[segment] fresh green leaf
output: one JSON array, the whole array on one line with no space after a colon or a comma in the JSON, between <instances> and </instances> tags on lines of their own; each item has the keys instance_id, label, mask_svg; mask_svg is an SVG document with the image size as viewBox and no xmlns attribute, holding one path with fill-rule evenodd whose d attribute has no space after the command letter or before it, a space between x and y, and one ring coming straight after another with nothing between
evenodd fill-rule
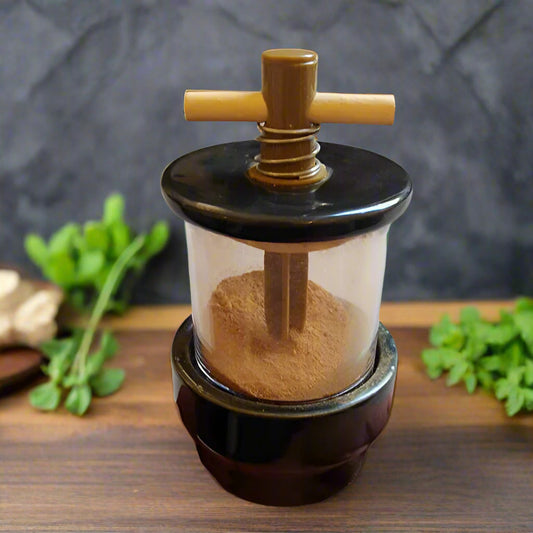
<instances>
[{"instance_id":1,"label":"fresh green leaf","mask_svg":"<svg viewBox=\"0 0 533 533\"><path fill-rule=\"evenodd\" d=\"M101 291L105 284L111 270L111 265L107 264L100 270L100 271L96 276L94 280L94 284L95 288L99 291Z\"/></svg>"},{"instance_id":2,"label":"fresh green leaf","mask_svg":"<svg viewBox=\"0 0 533 533\"><path fill-rule=\"evenodd\" d=\"M125 223L121 221L115 221L109 228L109 233L111 237L111 254L114 259L118 258L131 242L132 238L131 231L129 227Z\"/></svg>"},{"instance_id":3,"label":"fresh green leaf","mask_svg":"<svg viewBox=\"0 0 533 533\"><path fill-rule=\"evenodd\" d=\"M469 360L474 361L480 358L485 352L487 347L485 342L481 339L474 335L470 335L467 339L462 353L465 358Z\"/></svg>"},{"instance_id":4,"label":"fresh green leaf","mask_svg":"<svg viewBox=\"0 0 533 533\"><path fill-rule=\"evenodd\" d=\"M46 373L54 383L58 384L62 382L63 378L69 367L73 359L67 351L63 356L59 357L54 357L47 366L47 370Z\"/></svg>"},{"instance_id":5,"label":"fresh green leaf","mask_svg":"<svg viewBox=\"0 0 533 533\"><path fill-rule=\"evenodd\" d=\"M426 370L428 375L431 379L435 379L439 378L442 374L444 370L442 367L437 367L427 366Z\"/></svg>"},{"instance_id":6,"label":"fresh green leaf","mask_svg":"<svg viewBox=\"0 0 533 533\"><path fill-rule=\"evenodd\" d=\"M46 369L46 373L54 383L58 384L63 383L63 380L74 359L79 344L80 338L79 333L75 332L71 337L62 339L55 339L41 344L40 349L51 359Z\"/></svg>"},{"instance_id":7,"label":"fresh green leaf","mask_svg":"<svg viewBox=\"0 0 533 533\"><path fill-rule=\"evenodd\" d=\"M475 390L477 386L477 378L475 374L471 371L467 371L463 378L465 383L466 388L469 394L472 394Z\"/></svg>"},{"instance_id":8,"label":"fresh green leaf","mask_svg":"<svg viewBox=\"0 0 533 533\"><path fill-rule=\"evenodd\" d=\"M147 259L157 254L164 248L168 241L169 235L169 227L167 221L158 221L152 228L147 237L145 245L140 254Z\"/></svg>"},{"instance_id":9,"label":"fresh green leaf","mask_svg":"<svg viewBox=\"0 0 533 533\"><path fill-rule=\"evenodd\" d=\"M533 411L533 389L529 388L524 388L522 389L524 396L524 407L529 411Z\"/></svg>"},{"instance_id":10,"label":"fresh green leaf","mask_svg":"<svg viewBox=\"0 0 533 533\"><path fill-rule=\"evenodd\" d=\"M518 332L517 327L513 324L504 324L500 325L493 325L490 330L486 338L486 343L497 346L503 346L510 342L517 336Z\"/></svg>"},{"instance_id":11,"label":"fresh green leaf","mask_svg":"<svg viewBox=\"0 0 533 533\"><path fill-rule=\"evenodd\" d=\"M118 343L116 339L113 334L109 331L104 331L101 337L100 344L100 349L105 355L106 360L114 356L118 348Z\"/></svg>"},{"instance_id":12,"label":"fresh green leaf","mask_svg":"<svg viewBox=\"0 0 533 533\"><path fill-rule=\"evenodd\" d=\"M76 385L82 384L83 380L76 374L70 374L65 376L62 380L61 384L62 384L64 388L70 388Z\"/></svg>"},{"instance_id":13,"label":"fresh green leaf","mask_svg":"<svg viewBox=\"0 0 533 533\"><path fill-rule=\"evenodd\" d=\"M460 350L464 343L464 335L462 332L460 327L452 323L449 315L444 315L439 323L432 327L430 331L430 341L433 346L439 347L443 346Z\"/></svg>"},{"instance_id":14,"label":"fresh green leaf","mask_svg":"<svg viewBox=\"0 0 533 533\"><path fill-rule=\"evenodd\" d=\"M478 361L478 365L483 369L489 372L501 371L501 359L502 357L500 353L496 355L491 355L483 357Z\"/></svg>"},{"instance_id":15,"label":"fresh green leaf","mask_svg":"<svg viewBox=\"0 0 533 533\"><path fill-rule=\"evenodd\" d=\"M70 391L65 401L65 406L70 413L82 416L87 410L91 402L92 394L90 386L86 384L82 385L74 385Z\"/></svg>"},{"instance_id":16,"label":"fresh green leaf","mask_svg":"<svg viewBox=\"0 0 533 533\"><path fill-rule=\"evenodd\" d=\"M515 415L521 410L524 405L525 401L525 397L521 388L515 387L510 390L506 401L505 408L507 413L510 417Z\"/></svg>"},{"instance_id":17,"label":"fresh green leaf","mask_svg":"<svg viewBox=\"0 0 533 533\"><path fill-rule=\"evenodd\" d=\"M118 348L118 344L111 332L105 331L102 335L100 341L100 349L88 357L86 361L85 369L82 373L84 383L85 382L94 376L99 373L105 361L113 357Z\"/></svg>"},{"instance_id":18,"label":"fresh green leaf","mask_svg":"<svg viewBox=\"0 0 533 533\"><path fill-rule=\"evenodd\" d=\"M525 383L528 387L533 387L533 361L529 360L526 360L525 365L523 378Z\"/></svg>"},{"instance_id":19,"label":"fresh green leaf","mask_svg":"<svg viewBox=\"0 0 533 533\"><path fill-rule=\"evenodd\" d=\"M106 354L101 348L88 357L86 361L85 368L82 374L83 381L85 382L94 376L99 373L106 359Z\"/></svg>"},{"instance_id":20,"label":"fresh green leaf","mask_svg":"<svg viewBox=\"0 0 533 533\"><path fill-rule=\"evenodd\" d=\"M79 234L74 235L72 242L73 254L78 256L85 252L89 250L89 248L84 234L80 230Z\"/></svg>"},{"instance_id":21,"label":"fresh green leaf","mask_svg":"<svg viewBox=\"0 0 533 533\"><path fill-rule=\"evenodd\" d=\"M466 374L470 369L470 365L464 360L459 361L450 369L447 380L447 385L452 386L458 383Z\"/></svg>"},{"instance_id":22,"label":"fresh green leaf","mask_svg":"<svg viewBox=\"0 0 533 533\"><path fill-rule=\"evenodd\" d=\"M481 320L481 316L479 310L474 307L466 307L461 310L460 315L460 321L462 325L470 325Z\"/></svg>"},{"instance_id":23,"label":"fresh green leaf","mask_svg":"<svg viewBox=\"0 0 533 533\"><path fill-rule=\"evenodd\" d=\"M76 275L78 283L84 283L91 282L98 274L102 269L105 263L105 258L104 253L100 250L90 250L83 253L80 257L78 262Z\"/></svg>"},{"instance_id":24,"label":"fresh green leaf","mask_svg":"<svg viewBox=\"0 0 533 533\"><path fill-rule=\"evenodd\" d=\"M521 382L525 372L525 368L524 366L520 366L518 367L514 367L509 370L507 374L507 380L510 384L514 386L518 386Z\"/></svg>"},{"instance_id":25,"label":"fresh green leaf","mask_svg":"<svg viewBox=\"0 0 533 533\"><path fill-rule=\"evenodd\" d=\"M504 309L501 309L499 315L500 313L500 324L514 324L514 318L513 313L508 311Z\"/></svg>"},{"instance_id":26,"label":"fresh green leaf","mask_svg":"<svg viewBox=\"0 0 533 533\"><path fill-rule=\"evenodd\" d=\"M104 202L103 219L104 224L108 225L112 225L118 222L122 221L124 210L125 204L123 196L116 193L109 196Z\"/></svg>"},{"instance_id":27,"label":"fresh green leaf","mask_svg":"<svg viewBox=\"0 0 533 533\"><path fill-rule=\"evenodd\" d=\"M429 367L435 367L442 366L443 364L441 350L436 348L429 348L422 351L422 355L421 356L424 363Z\"/></svg>"},{"instance_id":28,"label":"fresh green leaf","mask_svg":"<svg viewBox=\"0 0 533 533\"><path fill-rule=\"evenodd\" d=\"M70 337L59 339L56 338L44 342L39 345L40 350L50 359L56 356L61 356L65 351L67 352L71 351L75 348L74 343L75 345L74 339Z\"/></svg>"},{"instance_id":29,"label":"fresh green leaf","mask_svg":"<svg viewBox=\"0 0 533 533\"><path fill-rule=\"evenodd\" d=\"M501 367L500 371L505 374L514 368L522 366L525 362L526 356L525 356L523 343L518 340L512 342L506 349L503 354L501 358Z\"/></svg>"},{"instance_id":30,"label":"fresh green leaf","mask_svg":"<svg viewBox=\"0 0 533 533\"><path fill-rule=\"evenodd\" d=\"M498 400L502 400L508 397L510 393L514 386L509 383L507 379L502 378L495 382L494 389L495 395Z\"/></svg>"},{"instance_id":31,"label":"fresh green leaf","mask_svg":"<svg viewBox=\"0 0 533 533\"><path fill-rule=\"evenodd\" d=\"M443 370L449 369L461 359L461 354L455 350L448 348L427 348L422 353L422 359L426 365L428 374L432 379L436 379L442 374Z\"/></svg>"},{"instance_id":32,"label":"fresh green leaf","mask_svg":"<svg viewBox=\"0 0 533 533\"><path fill-rule=\"evenodd\" d=\"M494 387L494 379L491 373L481 368L477 370L476 376L479 383L486 391L491 391Z\"/></svg>"},{"instance_id":33,"label":"fresh green leaf","mask_svg":"<svg viewBox=\"0 0 533 533\"><path fill-rule=\"evenodd\" d=\"M49 242L49 252L51 255L64 254L69 255L73 245L73 241L76 235L79 235L80 231L79 225L72 223L68 223L52 235Z\"/></svg>"},{"instance_id":34,"label":"fresh green leaf","mask_svg":"<svg viewBox=\"0 0 533 533\"><path fill-rule=\"evenodd\" d=\"M442 364L444 369L448 370L461 360L463 359L462 354L456 350L449 348L442 348L440 349Z\"/></svg>"},{"instance_id":35,"label":"fresh green leaf","mask_svg":"<svg viewBox=\"0 0 533 533\"><path fill-rule=\"evenodd\" d=\"M84 225L84 234L88 249L95 250L101 250L104 254L107 252L109 244L109 240L107 232L105 225L100 222L90 221Z\"/></svg>"},{"instance_id":36,"label":"fresh green leaf","mask_svg":"<svg viewBox=\"0 0 533 533\"><path fill-rule=\"evenodd\" d=\"M124 380L125 374L124 370L116 368L103 368L99 373L90 380L90 384L96 396L107 396L117 391L121 386Z\"/></svg>"},{"instance_id":37,"label":"fresh green leaf","mask_svg":"<svg viewBox=\"0 0 533 533\"><path fill-rule=\"evenodd\" d=\"M529 350L529 353L533 355L533 310L526 309L516 313L514 317L515 324L518 329L523 340L526 344Z\"/></svg>"},{"instance_id":38,"label":"fresh green leaf","mask_svg":"<svg viewBox=\"0 0 533 533\"><path fill-rule=\"evenodd\" d=\"M48 248L44 240L39 236L35 234L30 234L25 237L24 245L26 252L30 259L38 266L42 268L46 263L48 256Z\"/></svg>"},{"instance_id":39,"label":"fresh green leaf","mask_svg":"<svg viewBox=\"0 0 533 533\"><path fill-rule=\"evenodd\" d=\"M515 306L515 310L516 312L527 311L533 311L533 298L526 297L522 297L517 299Z\"/></svg>"},{"instance_id":40,"label":"fresh green leaf","mask_svg":"<svg viewBox=\"0 0 533 533\"><path fill-rule=\"evenodd\" d=\"M56 253L50 257L44 267L44 273L49 279L61 287L68 288L75 282L75 265L73 260L69 254L65 252L59 252L61 253Z\"/></svg>"},{"instance_id":41,"label":"fresh green leaf","mask_svg":"<svg viewBox=\"0 0 533 533\"><path fill-rule=\"evenodd\" d=\"M113 300L111 301L110 301L106 309L108 311L120 315L124 314L128 308L128 303L127 305L126 301L120 300Z\"/></svg>"},{"instance_id":42,"label":"fresh green leaf","mask_svg":"<svg viewBox=\"0 0 533 533\"><path fill-rule=\"evenodd\" d=\"M48 382L34 388L29 395L30 402L32 406L40 410L47 411L54 411L58 406L61 399L61 390L54 382Z\"/></svg>"}]
</instances>

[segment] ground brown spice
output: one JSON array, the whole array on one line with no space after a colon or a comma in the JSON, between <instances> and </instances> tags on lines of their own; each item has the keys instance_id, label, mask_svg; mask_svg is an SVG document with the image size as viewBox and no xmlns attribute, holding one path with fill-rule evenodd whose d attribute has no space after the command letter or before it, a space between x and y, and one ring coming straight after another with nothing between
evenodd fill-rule
<instances>
[{"instance_id":1,"label":"ground brown spice","mask_svg":"<svg viewBox=\"0 0 533 533\"><path fill-rule=\"evenodd\" d=\"M264 305L264 271L253 271L242 275L224 279L213 292L210 302L213 324L214 345L212 350L203 349L202 354L206 365L216 379L232 389L260 399L284 401L300 401L324 397L343 390L359 378L351 360L354 354L347 354L349 328L351 323L352 305L338 299L312 281L308 281L308 302L306 323L302 332L291 328L288 340L278 340L268 333L265 320Z\"/></svg>"}]
</instances>

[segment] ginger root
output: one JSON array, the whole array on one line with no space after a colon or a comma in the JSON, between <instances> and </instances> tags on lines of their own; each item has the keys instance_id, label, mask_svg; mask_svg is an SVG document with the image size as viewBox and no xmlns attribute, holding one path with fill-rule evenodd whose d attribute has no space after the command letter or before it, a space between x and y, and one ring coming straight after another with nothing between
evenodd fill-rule
<instances>
[{"instance_id":1,"label":"ginger root","mask_svg":"<svg viewBox=\"0 0 533 533\"><path fill-rule=\"evenodd\" d=\"M63 293L60 288L52 284L22 279L19 273L14 270L0 269L0 348L15 345L21 345L35 346L54 337L57 331L55 319L59 307L63 299Z\"/></svg>"}]
</instances>

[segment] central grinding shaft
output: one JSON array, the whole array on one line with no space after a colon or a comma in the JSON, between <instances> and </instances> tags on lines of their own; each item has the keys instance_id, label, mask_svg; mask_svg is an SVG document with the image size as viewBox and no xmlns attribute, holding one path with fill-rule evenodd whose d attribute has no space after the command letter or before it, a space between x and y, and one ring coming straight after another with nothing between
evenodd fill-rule
<instances>
[{"instance_id":1,"label":"central grinding shaft","mask_svg":"<svg viewBox=\"0 0 533 533\"><path fill-rule=\"evenodd\" d=\"M262 92L267 108L267 120L259 125L261 149L258 164L250 169L250 176L266 186L295 189L319 182L327 177L326 168L314 158L319 149L315 134L318 129L308 118L308 111L316 93L318 57L316 53L303 50L270 50L262 55ZM307 303L308 253L281 253L265 251L264 266L265 316L268 328L272 335L284 339L288 338L291 327L303 330L305 323Z\"/></svg>"}]
</instances>

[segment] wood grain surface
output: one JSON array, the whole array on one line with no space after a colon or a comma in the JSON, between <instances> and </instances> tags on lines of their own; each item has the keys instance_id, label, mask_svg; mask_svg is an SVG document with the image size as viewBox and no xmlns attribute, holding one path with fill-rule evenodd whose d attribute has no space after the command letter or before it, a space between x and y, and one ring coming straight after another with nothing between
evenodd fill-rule
<instances>
[{"instance_id":1,"label":"wood grain surface","mask_svg":"<svg viewBox=\"0 0 533 533\"><path fill-rule=\"evenodd\" d=\"M391 531L533 531L533 416L519 416L508 420L498 402L482 392L469 396L462 387L447 388L442 379L432 383L426 376L418 354L427 343L427 328L397 327L390 328L399 348L400 360L396 397L389 425L369 453L361 477L336 496L319 504L294 508L272 508L241 501L219 487L199 462L193 445L179 419L172 399L169 354L173 331L125 328L119 335L121 348L115 363L128 371L124 388L114 396L95 401L88 416L80 419L66 413L43 414L32 410L27 401L27 389L0 400L0 531L182 531L186 532L239 531ZM184 315L186 310L175 308L175 315Z\"/></svg>"}]
</instances>

